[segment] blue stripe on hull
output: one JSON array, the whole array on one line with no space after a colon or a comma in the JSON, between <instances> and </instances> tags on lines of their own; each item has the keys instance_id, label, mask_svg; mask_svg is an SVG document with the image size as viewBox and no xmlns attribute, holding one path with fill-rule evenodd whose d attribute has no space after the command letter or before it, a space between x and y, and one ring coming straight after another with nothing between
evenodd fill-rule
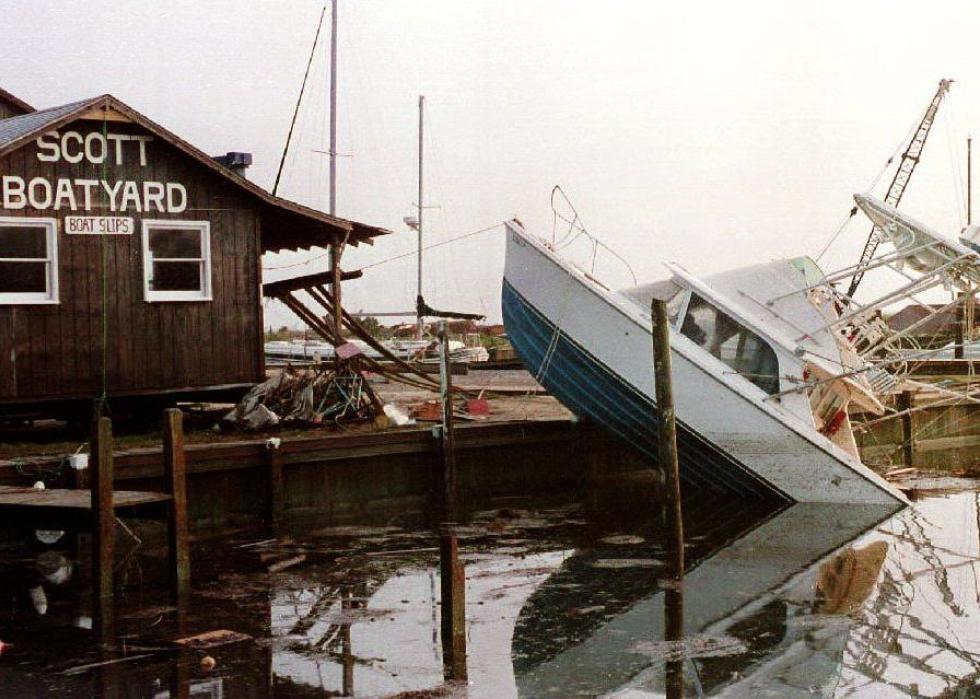
<instances>
[{"instance_id":1,"label":"blue stripe on hull","mask_svg":"<svg viewBox=\"0 0 980 699\"><path fill-rule=\"evenodd\" d=\"M563 333L555 331L555 326L533 307L504 279L502 295L503 316L508 335L517 353L529 371L537 377L546 361L547 365L539 381L567 407L579 416L589 417L657 461L656 419L653 401L636 390ZM681 478L689 486L753 497L773 497L790 500L785 494L760 478L731 456L679 421L677 431Z\"/></svg>"}]
</instances>

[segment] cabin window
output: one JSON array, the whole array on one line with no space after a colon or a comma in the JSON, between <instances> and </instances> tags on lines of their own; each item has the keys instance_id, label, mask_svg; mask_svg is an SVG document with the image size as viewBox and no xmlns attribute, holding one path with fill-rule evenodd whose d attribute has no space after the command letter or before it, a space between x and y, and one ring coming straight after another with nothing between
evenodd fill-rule
<instances>
[{"instance_id":1,"label":"cabin window","mask_svg":"<svg viewBox=\"0 0 980 699\"><path fill-rule=\"evenodd\" d=\"M690 294L689 290L685 289L679 289L666 303L666 307L669 323L672 327L676 327L679 319Z\"/></svg>"},{"instance_id":2,"label":"cabin window","mask_svg":"<svg viewBox=\"0 0 980 699\"><path fill-rule=\"evenodd\" d=\"M171 301L194 301L211 300L211 268L209 222L143 220L144 285L145 300L150 302Z\"/></svg>"},{"instance_id":3,"label":"cabin window","mask_svg":"<svg viewBox=\"0 0 980 699\"><path fill-rule=\"evenodd\" d=\"M683 334L767 393L772 394L779 392L778 360L774 351L767 342L715 307L696 294L692 294L681 330Z\"/></svg>"},{"instance_id":4,"label":"cabin window","mask_svg":"<svg viewBox=\"0 0 980 699\"><path fill-rule=\"evenodd\" d=\"M58 303L57 236L57 223L55 219L9 218L0 218L0 304L8 305L25 304L47 304Z\"/></svg>"}]
</instances>

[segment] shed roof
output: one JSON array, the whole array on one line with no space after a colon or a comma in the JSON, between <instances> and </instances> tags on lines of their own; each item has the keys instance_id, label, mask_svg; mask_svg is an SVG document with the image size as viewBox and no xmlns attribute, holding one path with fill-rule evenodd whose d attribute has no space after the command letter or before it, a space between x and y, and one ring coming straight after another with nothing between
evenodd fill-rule
<instances>
[{"instance_id":1,"label":"shed roof","mask_svg":"<svg viewBox=\"0 0 980 699\"><path fill-rule=\"evenodd\" d=\"M17 110L24 113L33 112L34 108L29 104L11 93L1 88L0 89L0 102L4 102L12 106Z\"/></svg>"},{"instance_id":2,"label":"shed roof","mask_svg":"<svg viewBox=\"0 0 980 699\"><path fill-rule=\"evenodd\" d=\"M390 233L388 230L336 217L276 196L218 163L206 154L109 94L11 118L0 120L0 157L22 147L46 131L58 128L79 118L110 118L122 116L146 129L229 181L259 201L261 213L261 240L263 253L307 248L345 240L354 246L362 242L371 244L373 237Z\"/></svg>"}]
</instances>

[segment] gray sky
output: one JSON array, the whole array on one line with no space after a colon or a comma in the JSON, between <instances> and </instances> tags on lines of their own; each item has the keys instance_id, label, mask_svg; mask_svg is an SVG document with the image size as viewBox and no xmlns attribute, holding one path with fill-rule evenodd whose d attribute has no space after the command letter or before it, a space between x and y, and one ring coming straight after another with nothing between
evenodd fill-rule
<instances>
[{"instance_id":1,"label":"gray sky","mask_svg":"<svg viewBox=\"0 0 980 699\"><path fill-rule=\"evenodd\" d=\"M864 191L921 113L941 76L957 79L902 207L945 233L957 233L962 220L963 139L980 121L980 66L975 45L980 9L976 3L790 2L688 3L340 0L340 150L353 156L339 161L338 214L397 231L374 247L350 251L345 267L361 267L412 249L415 241L401 223L416 198L417 95L426 94L427 203L441 207L426 213L432 243L516 216L542 236L551 235L550 189L562 184L592 232L630 258L641 281L662 276L661 261L673 259L698 274L782 256L818 253L851 207L851 193ZM248 150L256 156L250 177L270 188L322 4L319 0L63 2L0 0L0 85L41 108L108 91L206 151ZM426 297L432 306L498 315L504 239L498 230L435 250L426 257ZM321 43L281 195L326 209L326 161L326 109L326 41ZM348 308L376 311L410 309L414 301L414 259L379 266L345 287ZM845 230L824 266L855 262L870 227L862 221ZM269 279L324 269L325 257L304 266L270 270ZM267 256L266 268L295 264L314 254ZM286 322L289 312L271 305L266 322ZM612 265L604 270L615 284L629 277Z\"/></svg>"}]
</instances>

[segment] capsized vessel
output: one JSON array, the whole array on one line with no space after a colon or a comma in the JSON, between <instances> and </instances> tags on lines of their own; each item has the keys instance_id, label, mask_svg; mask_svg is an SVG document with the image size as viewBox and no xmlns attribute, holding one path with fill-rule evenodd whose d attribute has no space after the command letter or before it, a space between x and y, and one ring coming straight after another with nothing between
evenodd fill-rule
<instances>
[{"instance_id":1,"label":"capsized vessel","mask_svg":"<svg viewBox=\"0 0 980 699\"><path fill-rule=\"evenodd\" d=\"M688 486L802 502L906 503L904 495L860 461L846 408L852 401L874 414L884 412L873 387L876 375L861 357L853 341L835 321L841 317L840 300L826 290L824 273L807 257L773 261L699 279L677 265L667 265L672 275L668 280L620 291L612 290L560 255L553 244L529 234L517 220L507 223L506 260L502 292L503 317L512 345L530 372L570 410L599 423L655 459L657 452L650 305L653 296L669 301L674 389L682 479Z\"/></svg>"}]
</instances>

